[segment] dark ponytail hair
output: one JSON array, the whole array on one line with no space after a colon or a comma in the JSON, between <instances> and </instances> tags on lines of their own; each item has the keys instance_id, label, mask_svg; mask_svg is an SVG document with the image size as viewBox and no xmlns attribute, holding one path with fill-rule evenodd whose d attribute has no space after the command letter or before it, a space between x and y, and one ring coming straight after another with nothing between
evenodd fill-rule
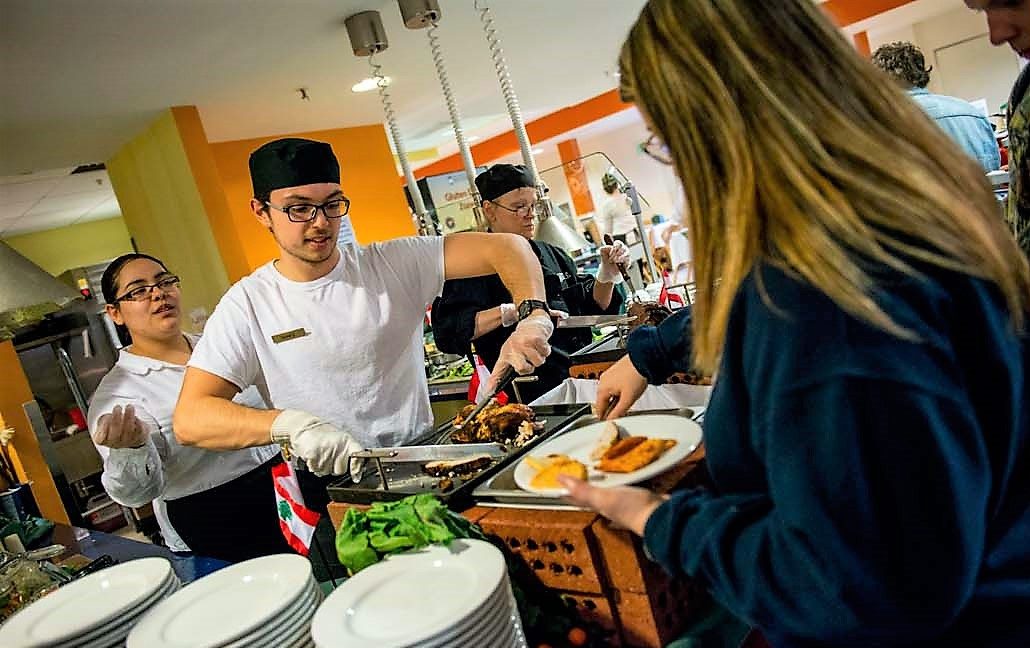
<instances>
[{"instance_id":1,"label":"dark ponytail hair","mask_svg":"<svg viewBox=\"0 0 1030 648\"><path fill-rule=\"evenodd\" d=\"M118 296L117 291L118 278L121 270L128 262L138 259L148 259L158 264L167 272L167 267L162 261L152 256L141 253L129 253L120 256L112 261L105 270L101 279L101 291L106 303L117 307L115 300ZM129 345L132 341L131 335L125 325L114 324L122 345Z\"/></svg>"}]
</instances>

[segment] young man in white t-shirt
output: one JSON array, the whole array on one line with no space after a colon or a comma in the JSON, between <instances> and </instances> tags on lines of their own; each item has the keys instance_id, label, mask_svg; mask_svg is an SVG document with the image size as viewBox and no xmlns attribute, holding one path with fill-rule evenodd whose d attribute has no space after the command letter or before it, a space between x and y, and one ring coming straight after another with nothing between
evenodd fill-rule
<instances>
[{"instance_id":1,"label":"young man in white t-shirt","mask_svg":"<svg viewBox=\"0 0 1030 648\"><path fill-rule=\"evenodd\" d=\"M180 443L218 450L258 446L274 441L288 445L317 474L346 474L351 466L350 455L361 448L400 445L410 442L432 427L421 340L421 323L427 306L441 291L444 280L498 273L519 305L522 318L502 352L494 376L510 365L523 374L542 364L550 352L548 340L552 330L540 265L525 239L515 235L465 233L442 237L407 237L361 247L338 248L337 234L350 206L341 189L338 163L329 144L292 138L267 143L251 154L250 167L254 191L251 210L277 241L281 255L229 288L206 325L204 336L191 357L174 417L174 430ZM255 410L231 402L233 395L255 384L275 410Z\"/></svg>"}]
</instances>

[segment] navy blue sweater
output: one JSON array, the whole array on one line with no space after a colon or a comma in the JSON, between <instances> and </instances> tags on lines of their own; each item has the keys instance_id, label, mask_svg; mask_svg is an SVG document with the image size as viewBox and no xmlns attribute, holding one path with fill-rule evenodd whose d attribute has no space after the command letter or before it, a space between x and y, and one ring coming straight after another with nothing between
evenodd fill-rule
<instances>
[{"instance_id":1,"label":"navy blue sweater","mask_svg":"<svg viewBox=\"0 0 1030 648\"><path fill-rule=\"evenodd\" d=\"M933 271L923 280L897 278L876 300L896 322L919 334L918 343L899 339L847 315L822 294L778 270L766 267L760 271L775 310L761 299L753 274L740 288L730 318L724 352L706 417L705 434L708 467L716 489L679 492L652 514L645 531L646 548L667 570L697 578L730 611L762 629L774 646L1030 646L1030 442L1027 413L1026 355L998 292L982 282L952 273ZM632 340L631 357L641 359L665 349L685 349L683 316Z\"/></svg>"}]
</instances>

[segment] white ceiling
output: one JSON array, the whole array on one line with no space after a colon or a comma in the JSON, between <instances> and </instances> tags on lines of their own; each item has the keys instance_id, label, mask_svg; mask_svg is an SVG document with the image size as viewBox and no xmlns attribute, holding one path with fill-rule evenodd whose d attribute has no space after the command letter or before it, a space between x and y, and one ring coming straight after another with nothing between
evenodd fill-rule
<instances>
[{"instance_id":1,"label":"white ceiling","mask_svg":"<svg viewBox=\"0 0 1030 648\"><path fill-rule=\"evenodd\" d=\"M424 30L405 29L395 0L22 0L0 0L0 176L104 161L169 105L197 105L209 140L218 141L381 122L384 116L376 93L352 94L350 86L370 74L367 60L353 56L342 20L351 14L371 9L380 11L391 46L378 58L393 81L391 92L408 149L446 142L440 134L449 124ZM612 88L617 49L645 0L493 0L489 1L523 109L532 116L584 100ZM443 15L438 32L459 107L472 128L500 129L507 118L479 17L471 0L440 0ZM310 100L302 101L296 89L306 87Z\"/></svg>"},{"instance_id":2,"label":"white ceiling","mask_svg":"<svg viewBox=\"0 0 1030 648\"><path fill-rule=\"evenodd\" d=\"M0 178L0 237L7 238L16 235L118 216L121 212L105 170L92 171L70 175L71 169L67 168L22 176Z\"/></svg>"}]
</instances>

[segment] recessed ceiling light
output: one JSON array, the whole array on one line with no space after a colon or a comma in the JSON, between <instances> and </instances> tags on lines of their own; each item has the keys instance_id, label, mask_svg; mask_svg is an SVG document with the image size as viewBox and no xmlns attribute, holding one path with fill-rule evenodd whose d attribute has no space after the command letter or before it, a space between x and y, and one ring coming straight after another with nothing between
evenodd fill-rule
<instances>
[{"instance_id":1,"label":"recessed ceiling light","mask_svg":"<svg viewBox=\"0 0 1030 648\"><path fill-rule=\"evenodd\" d=\"M538 147L531 150L532 154L536 155L540 155L544 152L542 148Z\"/></svg>"},{"instance_id":2,"label":"recessed ceiling light","mask_svg":"<svg viewBox=\"0 0 1030 648\"><path fill-rule=\"evenodd\" d=\"M359 93L375 90L378 89L379 79L371 77L369 77L355 84L351 88L352 92ZM391 77L381 77L387 86L391 83Z\"/></svg>"}]
</instances>

